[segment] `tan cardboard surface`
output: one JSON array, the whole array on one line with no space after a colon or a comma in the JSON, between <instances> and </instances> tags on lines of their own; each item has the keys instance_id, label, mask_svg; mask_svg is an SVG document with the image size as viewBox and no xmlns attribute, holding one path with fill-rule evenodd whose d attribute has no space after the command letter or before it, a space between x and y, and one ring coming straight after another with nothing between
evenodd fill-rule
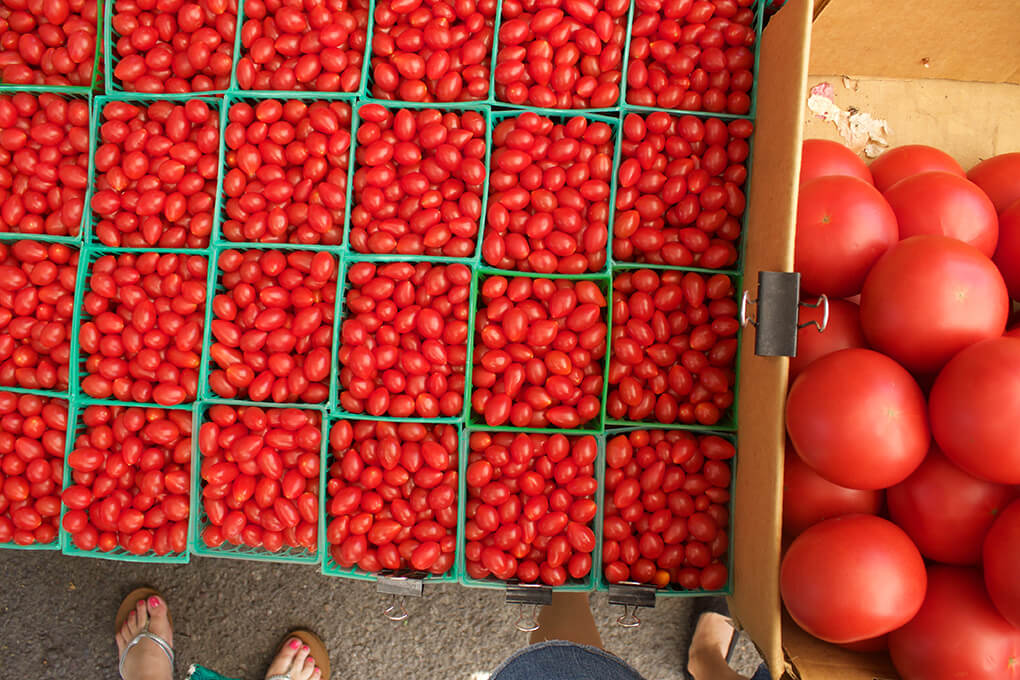
<instances>
[{"instance_id":1,"label":"tan cardboard surface","mask_svg":"<svg viewBox=\"0 0 1020 680\"><path fill-rule=\"evenodd\" d=\"M892 78L922 78L990 82L1020 82L1020 3L1015 0L828 0L820 9L814 26L811 56L812 72Z\"/></svg>"},{"instance_id":2,"label":"tan cardboard surface","mask_svg":"<svg viewBox=\"0 0 1020 680\"><path fill-rule=\"evenodd\" d=\"M961 82L945 80L852 79L846 86L842 77L837 75L809 75L807 89L824 82L830 83L834 90L834 103L844 110L851 106L888 121L890 147L908 144L925 144L937 147L953 156L967 170L981 160L1002 153L1020 151L1020 85ZM841 140L835 126L808 112L805 120L804 137ZM808 96L806 88L801 99L804 106ZM1020 45L1020 31L1015 41ZM812 61L812 74L822 71L816 71Z\"/></svg>"},{"instance_id":3,"label":"tan cardboard surface","mask_svg":"<svg viewBox=\"0 0 1020 680\"><path fill-rule=\"evenodd\" d=\"M776 449L782 450L784 435L783 415L788 365L788 359L755 357L753 327L743 334L739 389L739 457L735 487L735 537L733 614L757 645L777 678L784 668L780 634L778 578L781 502L782 455L775 456ZM805 89L807 70L807 40L813 8L812 0L792 0L771 21L764 34L760 58L757 113L748 212L748 237L745 266L745 286L755 298L759 270L792 270L797 178L799 169L804 108L800 95Z\"/></svg>"},{"instance_id":4,"label":"tan cardboard surface","mask_svg":"<svg viewBox=\"0 0 1020 680\"><path fill-rule=\"evenodd\" d=\"M817 640L800 629L785 613L783 619L783 638L789 654L789 660L795 669L795 674L803 680L893 680L898 677L886 653L857 653Z\"/></svg>"}]
</instances>

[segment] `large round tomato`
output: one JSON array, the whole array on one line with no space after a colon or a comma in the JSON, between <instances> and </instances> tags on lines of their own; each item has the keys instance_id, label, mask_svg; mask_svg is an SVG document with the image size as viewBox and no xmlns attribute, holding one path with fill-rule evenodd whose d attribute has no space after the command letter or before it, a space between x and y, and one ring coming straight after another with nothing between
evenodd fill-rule
<instances>
[{"instance_id":1,"label":"large round tomato","mask_svg":"<svg viewBox=\"0 0 1020 680\"><path fill-rule=\"evenodd\" d=\"M902 180L885 191L884 195L895 214L901 239L924 234L939 234L951 237L972 245L990 258L994 253L998 237L997 213L991 201L978 186L964 177L951 173L938 171L921 173Z\"/></svg>"},{"instance_id":2,"label":"large round tomato","mask_svg":"<svg viewBox=\"0 0 1020 680\"><path fill-rule=\"evenodd\" d=\"M861 301L861 321L866 338L871 346L895 359L912 372L925 374L936 372L955 354L974 342L1001 335L1005 327L1009 310L1009 300L1004 281L992 261L974 248L954 239L942 236L920 236L902 241L888 251L871 270L865 283Z\"/></svg>"},{"instance_id":3,"label":"large round tomato","mask_svg":"<svg viewBox=\"0 0 1020 680\"><path fill-rule=\"evenodd\" d=\"M839 175L856 177L870 184L873 182L871 174L863 161L848 148L837 142L821 139L807 139L803 141L800 176L800 185L819 177Z\"/></svg>"},{"instance_id":4,"label":"large round tomato","mask_svg":"<svg viewBox=\"0 0 1020 680\"><path fill-rule=\"evenodd\" d=\"M798 329L797 354L789 360L789 377L791 381L807 366L815 360L832 352L848 348L867 346L860 323L860 311L858 305L845 300L831 299L827 302L829 306L829 317L826 329L820 333L815 325L808 325ZM799 309L799 324L803 326L813 321L821 323L823 312L822 307L811 307L801 305Z\"/></svg>"},{"instance_id":5,"label":"large round tomato","mask_svg":"<svg viewBox=\"0 0 1020 680\"><path fill-rule=\"evenodd\" d=\"M971 474L990 481L1006 484L1020 484L1020 439L1017 435L1017 424L1020 420L1020 339L1013 337L1001 337L972 345L955 356L939 374L930 392L929 401L932 431L939 446L951 460Z\"/></svg>"},{"instance_id":6,"label":"large round tomato","mask_svg":"<svg viewBox=\"0 0 1020 680\"><path fill-rule=\"evenodd\" d=\"M857 178L835 175L815 179L800 186L795 243L795 269L802 274L802 290L813 295L827 294L831 297L850 297L860 292L865 276L877 259L898 240L899 234L894 213L880 193L872 186Z\"/></svg>"},{"instance_id":7,"label":"large round tomato","mask_svg":"<svg viewBox=\"0 0 1020 680\"><path fill-rule=\"evenodd\" d=\"M786 407L786 424L791 439L797 452L809 466L834 484L854 489L882 489L902 481L914 471L926 454L930 440L924 395L912 376L893 360L877 352L865 349L845 349L825 356L808 366L792 385Z\"/></svg>"},{"instance_id":8,"label":"large round tomato","mask_svg":"<svg viewBox=\"0 0 1020 680\"><path fill-rule=\"evenodd\" d=\"M888 150L873 161L869 167L876 187L879 191L884 192L902 179L925 172L936 171L950 172L964 178L965 172L956 160L941 150L926 145L905 145Z\"/></svg>"},{"instance_id":9,"label":"large round tomato","mask_svg":"<svg viewBox=\"0 0 1020 680\"><path fill-rule=\"evenodd\" d=\"M1020 198L1000 213L999 218L999 241L993 259L1005 281L1010 297L1014 299L1020 299Z\"/></svg>"},{"instance_id":10,"label":"large round tomato","mask_svg":"<svg viewBox=\"0 0 1020 680\"><path fill-rule=\"evenodd\" d=\"M860 490L841 487L826 480L809 467L788 444L784 458L783 497L783 534L790 538L795 537L811 526L827 519L849 514L877 514L882 506L884 492L873 490Z\"/></svg>"},{"instance_id":11,"label":"large round tomato","mask_svg":"<svg viewBox=\"0 0 1020 680\"><path fill-rule=\"evenodd\" d=\"M790 615L805 631L823 640L843 644L869 639L897 629L911 619L920 607L925 595L926 579L923 558L905 533L890 521L871 515L848 515L824 521L809 528L791 543L781 564L781 595Z\"/></svg>"},{"instance_id":12,"label":"large round tomato","mask_svg":"<svg viewBox=\"0 0 1020 680\"><path fill-rule=\"evenodd\" d=\"M978 479L953 464L934 446L926 458L910 477L886 491L890 518L906 531L925 557L943 563L962 565L974 565L980 561L982 545L986 534L999 512L1008 505L1014 494L1011 487Z\"/></svg>"},{"instance_id":13,"label":"large round tomato","mask_svg":"<svg viewBox=\"0 0 1020 680\"><path fill-rule=\"evenodd\" d=\"M984 160L972 168L967 175L970 180L976 184L986 193L993 203L997 211L1001 212L1015 201L1020 199L1020 152L1012 152L1003 154Z\"/></svg>"},{"instance_id":14,"label":"large round tomato","mask_svg":"<svg viewBox=\"0 0 1020 680\"><path fill-rule=\"evenodd\" d=\"M923 604L915 617L900 629L891 633L889 639L890 654L895 667L904 680L1014 680L1020 676L1020 631L1000 616L989 599L978 571L972 568L932 565L928 571L928 588Z\"/></svg>"},{"instance_id":15,"label":"large round tomato","mask_svg":"<svg viewBox=\"0 0 1020 680\"><path fill-rule=\"evenodd\" d=\"M985 539L983 547L983 558L984 580L993 603L1001 614L1016 627L1020 629L1020 578L1017 573L1020 569L1020 499L1012 503L994 522Z\"/></svg>"}]
</instances>

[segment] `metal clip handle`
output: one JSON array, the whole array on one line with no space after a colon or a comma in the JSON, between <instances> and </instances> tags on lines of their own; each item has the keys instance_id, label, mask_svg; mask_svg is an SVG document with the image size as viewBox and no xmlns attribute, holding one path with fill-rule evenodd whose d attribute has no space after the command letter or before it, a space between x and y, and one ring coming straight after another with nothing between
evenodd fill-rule
<instances>
[{"instance_id":1,"label":"metal clip handle","mask_svg":"<svg viewBox=\"0 0 1020 680\"><path fill-rule=\"evenodd\" d=\"M828 326L830 311L829 301L827 295L821 294L815 303L800 302L801 307L815 308L822 307L822 321L813 320L799 325L798 328L804 328L808 326L814 325L819 333L824 332Z\"/></svg>"},{"instance_id":2,"label":"metal clip handle","mask_svg":"<svg viewBox=\"0 0 1020 680\"><path fill-rule=\"evenodd\" d=\"M537 630L541 627L538 619L539 605L531 605L531 612L529 617L528 612L528 605L520 604L519 614L514 624L516 629L520 632L532 632Z\"/></svg>"},{"instance_id":3,"label":"metal clip handle","mask_svg":"<svg viewBox=\"0 0 1020 680\"><path fill-rule=\"evenodd\" d=\"M395 622L400 622L409 618L409 614L405 606L405 598L398 596L393 596L393 602L384 610L383 615L388 619Z\"/></svg>"},{"instance_id":4,"label":"metal clip handle","mask_svg":"<svg viewBox=\"0 0 1020 680\"><path fill-rule=\"evenodd\" d=\"M641 619L637 616L637 612L639 605L623 605L624 613L616 619L616 623L622 627L629 628L635 628L641 626Z\"/></svg>"}]
</instances>

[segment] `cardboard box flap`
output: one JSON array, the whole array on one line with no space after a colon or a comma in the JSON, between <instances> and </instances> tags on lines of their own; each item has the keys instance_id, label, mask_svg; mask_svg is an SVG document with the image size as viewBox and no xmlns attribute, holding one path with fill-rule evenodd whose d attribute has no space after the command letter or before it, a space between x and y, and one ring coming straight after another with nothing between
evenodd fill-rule
<instances>
[{"instance_id":1,"label":"cardboard box flap","mask_svg":"<svg viewBox=\"0 0 1020 680\"><path fill-rule=\"evenodd\" d=\"M930 0L920 1L860 0L829 0L819 5L814 27L811 50L812 72L888 78L929 78L967 81L1020 83L1020 3L991 0Z\"/></svg>"},{"instance_id":2,"label":"cardboard box flap","mask_svg":"<svg viewBox=\"0 0 1020 680\"><path fill-rule=\"evenodd\" d=\"M866 653L854 652L820 641L804 632L784 612L783 619L783 637L789 653L789 660L793 668L793 676L810 680L894 680L898 677L886 653Z\"/></svg>"},{"instance_id":3,"label":"cardboard box flap","mask_svg":"<svg viewBox=\"0 0 1020 680\"><path fill-rule=\"evenodd\" d=\"M739 458L734 491L735 515L741 519L733 524L735 544L741 546L734 556L734 592L731 605L733 615L757 644L775 677L781 676L784 664L780 633L778 578L780 533L782 460L774 451L783 449L784 433L783 419L788 359L755 357L753 327L743 333L739 386ZM808 57L806 34L811 31L812 0L792 0L771 20L763 35L760 56L757 112L748 206L748 233L755 233L746 250L744 287L755 297L759 270L792 271L797 184L782 179L799 175Z\"/></svg>"},{"instance_id":4,"label":"cardboard box flap","mask_svg":"<svg viewBox=\"0 0 1020 680\"><path fill-rule=\"evenodd\" d=\"M864 78L845 81L840 75L814 75L829 73L818 69L812 61L807 87L828 83L832 86L834 104L844 110L850 109L870 113L874 118L887 120L889 148L909 144L924 144L934 146L952 155L966 171L983 159L999 154L1020 151L1020 126L1015 124L1016 111L1020 111L1020 85L963 82L943 80L901 80ZM839 135L835 126L808 112L804 138L825 138L846 143ZM808 91L803 91L801 100L807 102Z\"/></svg>"}]
</instances>

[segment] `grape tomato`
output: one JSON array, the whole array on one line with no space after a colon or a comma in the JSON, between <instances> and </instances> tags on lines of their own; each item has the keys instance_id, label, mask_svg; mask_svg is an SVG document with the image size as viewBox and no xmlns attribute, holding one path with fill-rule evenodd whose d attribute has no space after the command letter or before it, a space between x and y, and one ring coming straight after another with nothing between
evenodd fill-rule
<instances>
[{"instance_id":1,"label":"grape tomato","mask_svg":"<svg viewBox=\"0 0 1020 680\"><path fill-rule=\"evenodd\" d=\"M0 65L0 82L5 84L89 87L93 85L94 65L98 27L98 0L73 1L55 0L47 3L5 2L0 9Z\"/></svg>"},{"instance_id":2,"label":"grape tomato","mask_svg":"<svg viewBox=\"0 0 1020 680\"><path fill-rule=\"evenodd\" d=\"M630 581L655 584L659 589L674 586L687 590L722 591L728 582L729 508L732 459L736 448L727 440L715 435L698 435L682 430L636 430L613 436L606 442L606 503L603 527L602 563L604 576L611 583Z\"/></svg>"},{"instance_id":3,"label":"grape tomato","mask_svg":"<svg viewBox=\"0 0 1020 680\"><path fill-rule=\"evenodd\" d=\"M480 282L480 305L475 317L475 341L472 376L471 410L489 426L544 427L576 429L600 418L607 334L604 312L607 302L596 280L579 280L492 276Z\"/></svg>"},{"instance_id":4,"label":"grape tomato","mask_svg":"<svg viewBox=\"0 0 1020 680\"><path fill-rule=\"evenodd\" d=\"M620 163L616 171L618 182L615 204L612 249L616 260L719 269L733 268L737 262L742 217L746 207L745 184L748 172L749 139L754 128L750 120L733 120L728 123L716 118L701 119L691 115L676 116L661 111L646 115L630 112L623 118Z\"/></svg>"}]
</instances>

